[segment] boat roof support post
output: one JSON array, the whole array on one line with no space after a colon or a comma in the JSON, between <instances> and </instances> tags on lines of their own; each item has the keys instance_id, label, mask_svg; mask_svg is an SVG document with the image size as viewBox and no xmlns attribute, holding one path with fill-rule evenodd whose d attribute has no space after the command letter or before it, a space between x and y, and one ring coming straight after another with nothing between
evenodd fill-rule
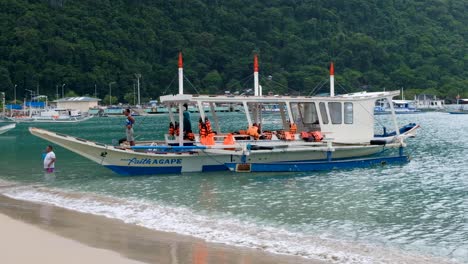
<instances>
[{"instance_id":1,"label":"boat roof support post","mask_svg":"<svg viewBox=\"0 0 468 264\"><path fill-rule=\"evenodd\" d=\"M172 111L172 107L171 105L167 105L169 117L170 118L170 122L174 123L173 124L175 123L174 114Z\"/></svg>"},{"instance_id":2,"label":"boat roof support post","mask_svg":"<svg viewBox=\"0 0 468 264\"><path fill-rule=\"evenodd\" d=\"M282 103L280 103L279 106L281 118L282 120L283 128L287 128L288 126L285 110L284 104Z\"/></svg>"},{"instance_id":3,"label":"boat roof support post","mask_svg":"<svg viewBox=\"0 0 468 264\"><path fill-rule=\"evenodd\" d=\"M204 123L205 118L205 114L203 104L201 101L197 101L197 105L199 110L200 117L203 121Z\"/></svg>"},{"instance_id":4,"label":"boat roof support post","mask_svg":"<svg viewBox=\"0 0 468 264\"><path fill-rule=\"evenodd\" d=\"M253 123L261 123L262 120L261 115L261 103L253 103L252 105L251 103L252 109L253 119Z\"/></svg>"},{"instance_id":5,"label":"boat roof support post","mask_svg":"<svg viewBox=\"0 0 468 264\"><path fill-rule=\"evenodd\" d=\"M293 124L294 122L294 120L291 108L290 102L288 102L290 101L286 102L286 106L288 114L288 116L290 124ZM285 129L287 129L290 127L285 127Z\"/></svg>"},{"instance_id":6,"label":"boat roof support post","mask_svg":"<svg viewBox=\"0 0 468 264\"><path fill-rule=\"evenodd\" d=\"M394 124L396 135L398 136L400 135L399 128L397 121L395 112L393 102L392 97L387 97L387 101L388 101L390 106L392 118Z\"/></svg>"},{"instance_id":7,"label":"boat roof support post","mask_svg":"<svg viewBox=\"0 0 468 264\"><path fill-rule=\"evenodd\" d=\"M183 146L184 134L184 130L183 113L183 103L179 103L179 137L179 145L182 146Z\"/></svg>"},{"instance_id":8,"label":"boat roof support post","mask_svg":"<svg viewBox=\"0 0 468 264\"><path fill-rule=\"evenodd\" d=\"M215 108L215 104L214 102L210 102L210 108L213 118L213 119L217 133L220 134L221 132L221 130L219 124L219 120L216 113Z\"/></svg>"},{"instance_id":9,"label":"boat roof support post","mask_svg":"<svg viewBox=\"0 0 468 264\"><path fill-rule=\"evenodd\" d=\"M251 125L252 127L252 121L251 119L248 105L246 101L241 102L243 103L243 105L246 116L248 123L249 128Z\"/></svg>"}]
</instances>

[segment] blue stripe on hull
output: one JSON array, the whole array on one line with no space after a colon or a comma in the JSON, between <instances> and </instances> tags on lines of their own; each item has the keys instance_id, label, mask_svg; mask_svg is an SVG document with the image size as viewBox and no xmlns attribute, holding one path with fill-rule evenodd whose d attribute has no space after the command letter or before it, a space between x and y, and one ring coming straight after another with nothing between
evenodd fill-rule
<instances>
[{"instance_id":1,"label":"blue stripe on hull","mask_svg":"<svg viewBox=\"0 0 468 264\"><path fill-rule=\"evenodd\" d=\"M236 171L237 165L241 165L243 168L238 170L239 172L246 171L246 165L250 167L250 172L295 172L320 171L338 169L347 169L367 167L375 165L396 164L405 163L409 161L408 156L397 156L393 157L382 157L378 158L356 159L351 160L329 161L323 161L319 162L315 161L305 162L291 162L269 163L254 163L242 165L239 163L226 163L226 165L231 171Z\"/></svg>"},{"instance_id":2,"label":"blue stripe on hull","mask_svg":"<svg viewBox=\"0 0 468 264\"><path fill-rule=\"evenodd\" d=\"M144 167L124 166L108 165L104 167L106 167L110 169L116 173L122 175L130 176L131 175L151 175L168 174L181 173L182 166L166 167Z\"/></svg>"},{"instance_id":3,"label":"blue stripe on hull","mask_svg":"<svg viewBox=\"0 0 468 264\"><path fill-rule=\"evenodd\" d=\"M224 171L228 171L229 169L226 165L222 164L223 165L206 165L202 166L202 172L207 172Z\"/></svg>"}]
</instances>

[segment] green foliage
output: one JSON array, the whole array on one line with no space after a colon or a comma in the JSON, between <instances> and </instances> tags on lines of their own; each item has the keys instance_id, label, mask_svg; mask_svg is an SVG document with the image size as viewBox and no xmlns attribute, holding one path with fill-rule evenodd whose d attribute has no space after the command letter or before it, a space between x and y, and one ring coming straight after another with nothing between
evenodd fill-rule
<instances>
[{"instance_id":1,"label":"green foliage","mask_svg":"<svg viewBox=\"0 0 468 264\"><path fill-rule=\"evenodd\" d=\"M204 85L203 90L205 93L209 93L211 94L220 92L218 90L221 86L223 82L221 75L215 70L214 70L210 72L202 79Z\"/></svg>"},{"instance_id":2,"label":"green foliage","mask_svg":"<svg viewBox=\"0 0 468 264\"><path fill-rule=\"evenodd\" d=\"M104 105L116 105L118 102L118 98L115 96L106 95L103 100Z\"/></svg>"},{"instance_id":3,"label":"green foliage","mask_svg":"<svg viewBox=\"0 0 468 264\"><path fill-rule=\"evenodd\" d=\"M177 71L177 51L183 51L185 72L195 88L185 83L186 91L220 93L229 90L233 92L253 87L253 81L244 78L252 74L252 56L254 52L260 55L261 84L266 92L283 94L325 92L325 86L319 86L328 78L327 69L330 61L335 61L337 93L363 90L396 90L401 88L421 90L436 89L441 97L467 94L468 59L467 44L468 2L456 0L398 0L394 1L368 0L294 1L287 0L265 1L232 0L228 1L195 0L191 1L129 1L125 0L99 1L84 0L80 1L50 0L46 1L0 0L0 88L5 90L9 99L13 97L13 86L17 85L17 97L22 99L25 89L33 90L38 85L51 99L55 94L55 87L66 83L66 89L73 89L79 95L94 93L94 84L101 91L100 96L104 95L110 82L116 82L112 93L119 100L134 101L127 95L131 92L136 73L141 73L141 98L156 98L165 93L177 92L176 81L168 88Z\"/></svg>"},{"instance_id":4,"label":"green foliage","mask_svg":"<svg viewBox=\"0 0 468 264\"><path fill-rule=\"evenodd\" d=\"M137 96L135 96L133 92L129 92L124 95L124 99L126 103L131 104L133 105L135 101L135 105L137 102Z\"/></svg>"},{"instance_id":5,"label":"green foliage","mask_svg":"<svg viewBox=\"0 0 468 264\"><path fill-rule=\"evenodd\" d=\"M65 97L76 97L79 95L74 91L72 90L68 90L65 95Z\"/></svg>"}]
</instances>

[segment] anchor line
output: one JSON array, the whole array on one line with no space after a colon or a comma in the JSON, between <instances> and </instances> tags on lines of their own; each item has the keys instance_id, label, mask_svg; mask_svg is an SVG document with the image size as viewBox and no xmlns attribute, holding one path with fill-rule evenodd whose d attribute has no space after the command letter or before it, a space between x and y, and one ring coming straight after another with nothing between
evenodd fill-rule
<instances>
[{"instance_id":1,"label":"anchor line","mask_svg":"<svg viewBox=\"0 0 468 264\"><path fill-rule=\"evenodd\" d=\"M214 156L204 150L203 148L202 151L202 152L206 154L206 156L210 158L216 162L217 163L221 165L224 165L224 162L222 162L213 157ZM232 159L232 154L231 156L231 161ZM241 144L240 144L241 146L243 145Z\"/></svg>"},{"instance_id":2,"label":"anchor line","mask_svg":"<svg viewBox=\"0 0 468 264\"><path fill-rule=\"evenodd\" d=\"M203 149L202 152L205 153L206 156L210 158L217 163L221 165L224 165L224 163L220 161L213 157L213 155L211 155L211 154L207 152Z\"/></svg>"}]
</instances>

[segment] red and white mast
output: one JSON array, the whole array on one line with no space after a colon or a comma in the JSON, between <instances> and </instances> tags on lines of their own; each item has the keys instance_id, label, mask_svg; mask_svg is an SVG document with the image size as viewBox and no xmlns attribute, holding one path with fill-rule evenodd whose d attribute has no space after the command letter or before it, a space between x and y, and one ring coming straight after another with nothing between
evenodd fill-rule
<instances>
[{"instance_id":1,"label":"red and white mast","mask_svg":"<svg viewBox=\"0 0 468 264\"><path fill-rule=\"evenodd\" d=\"M179 94L183 94L184 93L183 88L183 63L182 52L179 52L178 61L178 68L179 86Z\"/></svg>"},{"instance_id":2,"label":"red and white mast","mask_svg":"<svg viewBox=\"0 0 468 264\"><path fill-rule=\"evenodd\" d=\"M183 114L183 105L181 101L179 104L179 127L180 131L178 136L179 146L183 146L184 131ZM179 87L179 94L181 95L184 93L183 88L183 65L182 52L179 52L178 61L178 67Z\"/></svg>"},{"instance_id":3,"label":"red and white mast","mask_svg":"<svg viewBox=\"0 0 468 264\"><path fill-rule=\"evenodd\" d=\"M260 96L262 95L260 90L259 87L259 72L258 58L256 53L254 56L254 95L256 96Z\"/></svg>"},{"instance_id":4,"label":"red and white mast","mask_svg":"<svg viewBox=\"0 0 468 264\"><path fill-rule=\"evenodd\" d=\"M333 62L331 62L330 67L330 97L334 97L335 96L335 92L334 75L334 66Z\"/></svg>"}]
</instances>

